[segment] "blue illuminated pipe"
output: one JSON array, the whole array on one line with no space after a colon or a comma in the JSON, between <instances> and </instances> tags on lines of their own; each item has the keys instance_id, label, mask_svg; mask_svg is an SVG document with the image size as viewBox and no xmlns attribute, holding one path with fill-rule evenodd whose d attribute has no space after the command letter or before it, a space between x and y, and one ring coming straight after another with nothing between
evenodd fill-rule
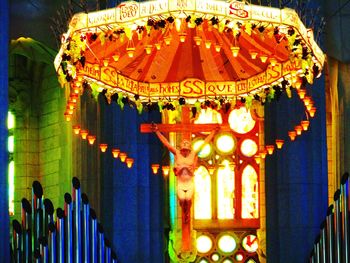
<instances>
[{"instance_id":1,"label":"blue illuminated pipe","mask_svg":"<svg viewBox=\"0 0 350 263\"><path fill-rule=\"evenodd\" d=\"M74 250L75 258L74 262L77 263L83 262L81 257L82 253L81 238L81 194L80 183L78 179L79 178L74 177L72 180L72 194L73 198L74 214Z\"/></svg>"},{"instance_id":2,"label":"blue illuminated pipe","mask_svg":"<svg viewBox=\"0 0 350 263\"><path fill-rule=\"evenodd\" d=\"M40 248L39 247L38 237L43 236L43 200L42 202L43 190L41 185L38 181L34 181L32 185L32 200L33 214L32 212L33 218L32 216L33 224L33 229L34 249Z\"/></svg>"},{"instance_id":3,"label":"blue illuminated pipe","mask_svg":"<svg viewBox=\"0 0 350 263\"><path fill-rule=\"evenodd\" d=\"M346 262L350 262L350 235L349 214L349 183L348 178L349 180L349 175L350 174L346 173L342 176L341 182L342 204L342 218L343 234L342 232L343 240L343 261Z\"/></svg>"},{"instance_id":4,"label":"blue illuminated pipe","mask_svg":"<svg viewBox=\"0 0 350 263\"><path fill-rule=\"evenodd\" d=\"M322 263L327 263L327 238L326 225L326 221L324 221L321 223L320 230L320 259Z\"/></svg>"},{"instance_id":5,"label":"blue illuminated pipe","mask_svg":"<svg viewBox=\"0 0 350 263\"><path fill-rule=\"evenodd\" d=\"M48 242L46 237L40 237L39 240L40 248L42 259L42 263L49 263L49 255Z\"/></svg>"},{"instance_id":6,"label":"blue illuminated pipe","mask_svg":"<svg viewBox=\"0 0 350 263\"><path fill-rule=\"evenodd\" d=\"M32 255L32 251L31 224L31 217L32 211L31 206L28 200L24 198L23 198L21 202L22 206L22 214L21 212L22 220L22 228L24 232L23 236L22 245L23 256L24 262L31 262Z\"/></svg>"},{"instance_id":7,"label":"blue illuminated pipe","mask_svg":"<svg viewBox=\"0 0 350 263\"><path fill-rule=\"evenodd\" d=\"M341 192L339 189L335 192L334 196L335 206L334 216L335 234L335 262L342 262L342 230L341 223L342 225L341 214L341 209L340 196Z\"/></svg>"},{"instance_id":8,"label":"blue illuminated pipe","mask_svg":"<svg viewBox=\"0 0 350 263\"><path fill-rule=\"evenodd\" d=\"M115 252L113 250L111 254L112 259L112 263L117 263L117 257Z\"/></svg>"},{"instance_id":9,"label":"blue illuminated pipe","mask_svg":"<svg viewBox=\"0 0 350 263\"><path fill-rule=\"evenodd\" d=\"M12 224L13 228L13 245L14 259L14 263L22 263L22 253L21 249L22 241L22 229L20 224L17 220L13 220Z\"/></svg>"},{"instance_id":10,"label":"blue illuminated pipe","mask_svg":"<svg viewBox=\"0 0 350 263\"><path fill-rule=\"evenodd\" d=\"M327 216L326 220L327 224L327 245L328 263L335 263L335 257L334 252L335 254L334 247L334 216L333 212L334 206L332 205L330 205L327 210Z\"/></svg>"},{"instance_id":11,"label":"blue illuminated pipe","mask_svg":"<svg viewBox=\"0 0 350 263\"><path fill-rule=\"evenodd\" d=\"M43 218L44 216L44 231L43 236L48 236L49 232L48 226L50 223L54 223L54 207L50 199L45 199L43 203L44 203Z\"/></svg>"},{"instance_id":12,"label":"blue illuminated pipe","mask_svg":"<svg viewBox=\"0 0 350 263\"><path fill-rule=\"evenodd\" d=\"M83 262L86 263L90 263L91 259L90 258L90 210L89 201L87 196L84 192L81 197L82 201L83 209L83 218L82 222L83 226L83 251L84 255Z\"/></svg>"},{"instance_id":13,"label":"blue illuminated pipe","mask_svg":"<svg viewBox=\"0 0 350 263\"><path fill-rule=\"evenodd\" d=\"M92 209L90 209L91 225L91 263L98 263L98 230L97 228L98 224L96 214L94 210Z\"/></svg>"},{"instance_id":14,"label":"blue illuminated pipe","mask_svg":"<svg viewBox=\"0 0 350 263\"><path fill-rule=\"evenodd\" d=\"M104 231L102 226L99 222L98 225L98 245L99 263L105 263L105 250L104 235Z\"/></svg>"},{"instance_id":15,"label":"blue illuminated pipe","mask_svg":"<svg viewBox=\"0 0 350 263\"><path fill-rule=\"evenodd\" d=\"M314 244L314 262L316 263L320 263L320 236L318 236L315 241Z\"/></svg>"},{"instance_id":16,"label":"blue illuminated pipe","mask_svg":"<svg viewBox=\"0 0 350 263\"><path fill-rule=\"evenodd\" d=\"M64 197L65 201L65 208L64 206L65 216L66 220L65 221L66 237L65 235L66 241L66 262L69 263L73 263L73 223L72 204L72 199L70 194L69 193L65 193Z\"/></svg>"},{"instance_id":17,"label":"blue illuminated pipe","mask_svg":"<svg viewBox=\"0 0 350 263\"><path fill-rule=\"evenodd\" d=\"M107 263L111 263L111 249L109 240L105 238L105 262Z\"/></svg>"},{"instance_id":18,"label":"blue illuminated pipe","mask_svg":"<svg viewBox=\"0 0 350 263\"><path fill-rule=\"evenodd\" d=\"M57 256L56 247L56 230L55 225L54 223L50 223L48 227L49 229L49 238L48 242L49 252L49 262L52 263L56 263Z\"/></svg>"},{"instance_id":19,"label":"blue illuminated pipe","mask_svg":"<svg viewBox=\"0 0 350 263\"><path fill-rule=\"evenodd\" d=\"M34 252L34 263L42 263L40 252L39 248L38 250L37 248ZM38 239L39 241L39 238Z\"/></svg>"},{"instance_id":20,"label":"blue illuminated pipe","mask_svg":"<svg viewBox=\"0 0 350 263\"><path fill-rule=\"evenodd\" d=\"M56 211L57 219L56 225L57 229L57 257L58 255L57 262L60 263L64 263L65 261L65 228L64 211L60 208L59 207Z\"/></svg>"}]
</instances>

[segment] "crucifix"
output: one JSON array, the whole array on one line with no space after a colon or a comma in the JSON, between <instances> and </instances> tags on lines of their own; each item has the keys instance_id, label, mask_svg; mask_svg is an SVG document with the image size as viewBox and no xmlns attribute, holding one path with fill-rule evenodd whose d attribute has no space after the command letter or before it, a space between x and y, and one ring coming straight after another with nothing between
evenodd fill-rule
<instances>
[{"instance_id":1,"label":"crucifix","mask_svg":"<svg viewBox=\"0 0 350 263\"><path fill-rule=\"evenodd\" d=\"M185 106L182 109L181 124L141 124L140 129L141 133L146 133L155 132L161 141L174 155L174 172L177 179L177 195L182 211L182 251L189 251L191 248L191 209L194 186L193 178L198 156L197 155L202 148L195 150L191 149L191 134L197 132L211 132L209 136L207 136L202 145L203 146L211 140L214 136L216 131L220 128L229 129L227 122L223 125L215 124L195 124L191 123L190 112L190 108ZM176 132L182 134L182 141L179 150L172 146L167 139L161 132Z\"/></svg>"}]
</instances>

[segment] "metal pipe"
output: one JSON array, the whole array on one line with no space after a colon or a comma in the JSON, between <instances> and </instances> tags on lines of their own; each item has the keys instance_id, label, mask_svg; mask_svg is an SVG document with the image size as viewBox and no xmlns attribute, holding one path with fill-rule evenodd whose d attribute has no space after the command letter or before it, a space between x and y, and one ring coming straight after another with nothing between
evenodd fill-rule
<instances>
[{"instance_id":1,"label":"metal pipe","mask_svg":"<svg viewBox=\"0 0 350 263\"><path fill-rule=\"evenodd\" d=\"M90 209L91 225L91 262L94 263L98 263L98 233L97 224L98 226L96 214L94 210L92 209Z\"/></svg>"},{"instance_id":2,"label":"metal pipe","mask_svg":"<svg viewBox=\"0 0 350 263\"><path fill-rule=\"evenodd\" d=\"M81 196L80 183L78 179L79 178L74 177L72 180L72 194L73 198L74 214L74 223L75 221L74 228L74 243L75 251L74 249L75 258L74 262L76 263L80 263L82 261L81 258L82 251L81 240Z\"/></svg>"},{"instance_id":3,"label":"metal pipe","mask_svg":"<svg viewBox=\"0 0 350 263\"><path fill-rule=\"evenodd\" d=\"M335 230L335 262L342 262L342 236L342 231L341 222L342 224L341 217L341 209L340 196L341 192L339 189L335 192L334 196L335 206L334 218Z\"/></svg>"},{"instance_id":4,"label":"metal pipe","mask_svg":"<svg viewBox=\"0 0 350 263\"><path fill-rule=\"evenodd\" d=\"M327 212L327 216L326 220L327 224L327 246L328 262L331 263L335 263L334 258L334 216L333 212L334 206L332 205L331 204L328 208Z\"/></svg>"},{"instance_id":5,"label":"metal pipe","mask_svg":"<svg viewBox=\"0 0 350 263\"><path fill-rule=\"evenodd\" d=\"M318 235L314 243L314 257L315 263L320 263L320 236Z\"/></svg>"},{"instance_id":6,"label":"metal pipe","mask_svg":"<svg viewBox=\"0 0 350 263\"><path fill-rule=\"evenodd\" d=\"M49 263L49 255L48 246L48 242L46 237L40 237L39 239L40 249L42 257L42 263Z\"/></svg>"},{"instance_id":7,"label":"metal pipe","mask_svg":"<svg viewBox=\"0 0 350 263\"><path fill-rule=\"evenodd\" d=\"M113 250L111 254L112 258L112 263L117 263L117 257L115 252Z\"/></svg>"},{"instance_id":8,"label":"metal pipe","mask_svg":"<svg viewBox=\"0 0 350 263\"><path fill-rule=\"evenodd\" d=\"M81 197L83 206L83 218L82 222L83 226L83 256L84 254L83 262L86 263L90 263L91 259L90 258L90 210L89 201L87 196L84 192Z\"/></svg>"},{"instance_id":9,"label":"metal pipe","mask_svg":"<svg viewBox=\"0 0 350 263\"><path fill-rule=\"evenodd\" d=\"M49 231L49 238L48 242L49 252L49 262L52 263L56 263L57 256L56 247L56 230L55 225L54 223L50 223L48 227Z\"/></svg>"},{"instance_id":10,"label":"metal pipe","mask_svg":"<svg viewBox=\"0 0 350 263\"><path fill-rule=\"evenodd\" d=\"M65 193L64 197L65 201L65 206L64 208L66 220L65 219L66 227L66 232L65 230L66 236L66 246L67 244L66 251L66 262L69 263L73 263L73 223L72 216L73 218L72 211L72 199L70 194L69 193Z\"/></svg>"},{"instance_id":11,"label":"metal pipe","mask_svg":"<svg viewBox=\"0 0 350 263\"><path fill-rule=\"evenodd\" d=\"M321 223L320 230L321 228L320 245L320 254L321 252L320 258L322 263L327 263L327 249L326 251L327 245L327 239L326 224L326 220L325 220Z\"/></svg>"},{"instance_id":12,"label":"metal pipe","mask_svg":"<svg viewBox=\"0 0 350 263\"><path fill-rule=\"evenodd\" d=\"M22 220L22 229L24 230L23 241L22 249L24 262L30 262L32 257L32 251L31 242L32 244L31 235L31 215L32 211L31 206L28 200L24 198L23 198L21 202L22 206L22 214L21 212Z\"/></svg>"},{"instance_id":13,"label":"metal pipe","mask_svg":"<svg viewBox=\"0 0 350 263\"><path fill-rule=\"evenodd\" d=\"M39 247L38 237L43 236L43 200L42 202L43 190L41 185L38 181L34 181L32 185L32 200L33 214L32 212L33 218L32 216L33 224L33 238L34 242L33 247L34 249L38 249Z\"/></svg>"},{"instance_id":14,"label":"metal pipe","mask_svg":"<svg viewBox=\"0 0 350 263\"><path fill-rule=\"evenodd\" d=\"M104 231L102 226L99 222L98 224L98 238L99 246L98 244L99 258L99 263L105 263L105 250L104 235Z\"/></svg>"},{"instance_id":15,"label":"metal pipe","mask_svg":"<svg viewBox=\"0 0 350 263\"><path fill-rule=\"evenodd\" d=\"M34 262L37 263L41 263L42 262L41 259L40 250L38 249L37 248L34 252Z\"/></svg>"},{"instance_id":16,"label":"metal pipe","mask_svg":"<svg viewBox=\"0 0 350 263\"><path fill-rule=\"evenodd\" d=\"M22 253L21 249L22 239L22 229L20 224L17 220L13 220L12 224L13 228L13 247L14 259L14 263L22 263Z\"/></svg>"},{"instance_id":17,"label":"metal pipe","mask_svg":"<svg viewBox=\"0 0 350 263\"><path fill-rule=\"evenodd\" d=\"M48 236L49 232L48 226L50 223L54 223L54 207L50 199L45 199L43 203L44 203L43 218L44 216L43 222L44 220L44 227L43 236Z\"/></svg>"},{"instance_id":18,"label":"metal pipe","mask_svg":"<svg viewBox=\"0 0 350 263\"><path fill-rule=\"evenodd\" d=\"M349 227L350 229L349 222L349 184L348 180L350 174L346 173L342 176L341 182L342 204L342 222L343 230L342 234L343 240L343 261L345 262L349 262L350 260L350 236Z\"/></svg>"},{"instance_id":19,"label":"metal pipe","mask_svg":"<svg viewBox=\"0 0 350 263\"><path fill-rule=\"evenodd\" d=\"M57 229L57 254L58 258L57 262L60 263L64 263L65 261L65 228L64 211L60 208L59 207L56 211L57 219L56 225Z\"/></svg>"},{"instance_id":20,"label":"metal pipe","mask_svg":"<svg viewBox=\"0 0 350 263\"><path fill-rule=\"evenodd\" d=\"M109 240L105 238L105 262L107 263L111 263L111 249Z\"/></svg>"}]
</instances>

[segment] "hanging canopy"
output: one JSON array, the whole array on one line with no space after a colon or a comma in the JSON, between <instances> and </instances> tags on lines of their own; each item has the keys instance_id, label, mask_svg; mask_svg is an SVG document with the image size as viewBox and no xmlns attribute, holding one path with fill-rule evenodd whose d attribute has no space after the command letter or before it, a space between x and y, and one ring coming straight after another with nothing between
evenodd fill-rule
<instances>
[{"instance_id":1,"label":"hanging canopy","mask_svg":"<svg viewBox=\"0 0 350 263\"><path fill-rule=\"evenodd\" d=\"M281 86L298 88L307 82L312 83L314 78L320 74L324 63L324 55L314 40L312 29L306 29L295 11L287 8L281 9L248 4L241 1L191 0L184 1L159 0L143 2L125 2L114 8L90 13L81 13L74 15L69 25L69 31L62 36L62 46L55 60L55 65L61 84L74 88L80 88L85 83L91 86L93 90L104 93L109 100L115 93L134 101L147 102L165 99L184 99L188 103L221 97L227 99L240 97L263 98L271 87Z\"/></svg>"}]
</instances>

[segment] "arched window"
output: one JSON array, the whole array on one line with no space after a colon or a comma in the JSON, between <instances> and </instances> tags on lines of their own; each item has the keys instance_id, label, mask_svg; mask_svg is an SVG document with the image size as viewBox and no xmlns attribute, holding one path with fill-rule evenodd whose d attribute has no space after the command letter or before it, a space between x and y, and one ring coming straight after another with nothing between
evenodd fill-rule
<instances>
[{"instance_id":1,"label":"arched window","mask_svg":"<svg viewBox=\"0 0 350 263\"><path fill-rule=\"evenodd\" d=\"M257 174L255 170L251 165L247 165L243 170L242 175L242 218L258 218L258 178Z\"/></svg>"},{"instance_id":2,"label":"arched window","mask_svg":"<svg viewBox=\"0 0 350 263\"><path fill-rule=\"evenodd\" d=\"M195 174L195 190L196 188L194 199L194 217L197 219L211 219L212 217L212 212L211 197L212 199L211 190L211 178L209 173L205 166L200 166L196 169Z\"/></svg>"},{"instance_id":3,"label":"arched window","mask_svg":"<svg viewBox=\"0 0 350 263\"><path fill-rule=\"evenodd\" d=\"M234 198L235 182L235 178L234 165L229 161L226 158L219 166L217 173L217 199L218 215L218 219L233 219L235 211L234 206Z\"/></svg>"}]
</instances>

